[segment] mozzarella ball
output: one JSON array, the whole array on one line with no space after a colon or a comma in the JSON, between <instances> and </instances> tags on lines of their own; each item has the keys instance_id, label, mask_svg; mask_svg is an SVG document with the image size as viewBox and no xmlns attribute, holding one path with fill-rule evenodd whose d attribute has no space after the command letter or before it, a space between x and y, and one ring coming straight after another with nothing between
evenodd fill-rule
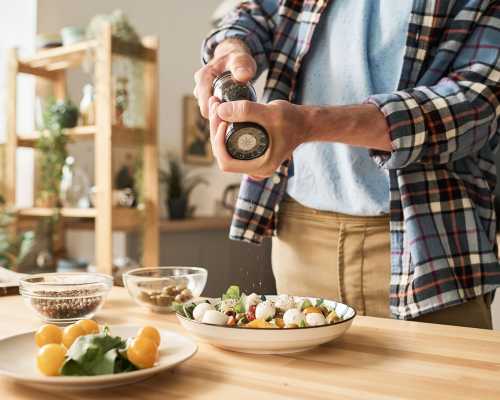
<instances>
[{"instance_id":1,"label":"mozzarella ball","mask_svg":"<svg viewBox=\"0 0 500 400\"><path fill-rule=\"evenodd\" d=\"M255 311L255 318L257 319L266 320L275 316L276 309L274 305L271 301L265 301L258 304Z\"/></svg>"},{"instance_id":2,"label":"mozzarella ball","mask_svg":"<svg viewBox=\"0 0 500 400\"><path fill-rule=\"evenodd\" d=\"M292 296L284 294L278 296L275 303L276 308L285 312L290 309L295 308L296 308L296 304L293 296Z\"/></svg>"},{"instance_id":3,"label":"mozzarella ball","mask_svg":"<svg viewBox=\"0 0 500 400\"><path fill-rule=\"evenodd\" d=\"M201 303L197 305L196 306L193 311L193 318L197 321L202 321L203 315L204 315L206 311L215 309L213 305L208 303Z\"/></svg>"},{"instance_id":4,"label":"mozzarella ball","mask_svg":"<svg viewBox=\"0 0 500 400\"><path fill-rule=\"evenodd\" d=\"M326 325L326 320L322 313L309 313L307 314L306 315L306 322L308 326L317 326Z\"/></svg>"},{"instance_id":5,"label":"mozzarella ball","mask_svg":"<svg viewBox=\"0 0 500 400\"><path fill-rule=\"evenodd\" d=\"M301 310L296 308L292 308L292 309L287 310L284 314L283 318L285 325L295 325L299 326L302 321L305 321L305 314L301 312Z\"/></svg>"},{"instance_id":6,"label":"mozzarella ball","mask_svg":"<svg viewBox=\"0 0 500 400\"><path fill-rule=\"evenodd\" d=\"M225 325L228 319L228 316L223 313L216 310L206 310L204 314L203 313L202 322L204 323L218 325Z\"/></svg>"},{"instance_id":7,"label":"mozzarella ball","mask_svg":"<svg viewBox=\"0 0 500 400\"><path fill-rule=\"evenodd\" d=\"M261 299L260 296L254 293L250 294L251 295L246 296L245 303L245 310L248 312L251 306L261 303Z\"/></svg>"}]
</instances>

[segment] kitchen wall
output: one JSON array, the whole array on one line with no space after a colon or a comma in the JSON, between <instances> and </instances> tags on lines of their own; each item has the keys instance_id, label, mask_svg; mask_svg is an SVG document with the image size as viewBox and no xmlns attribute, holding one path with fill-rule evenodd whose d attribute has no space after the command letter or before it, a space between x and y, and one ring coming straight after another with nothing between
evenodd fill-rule
<instances>
[{"instance_id":1,"label":"kitchen wall","mask_svg":"<svg viewBox=\"0 0 500 400\"><path fill-rule=\"evenodd\" d=\"M10 99L6 98L6 73L7 49L18 46L20 55L32 53L34 46L36 27L36 0L21 0L14 2L10 2L8 7L3 7L0 16L0 144L6 141L5 127L5 116L6 102ZM23 76L18 79L18 102L17 125L20 131L28 132L33 129L34 89L34 78ZM17 185L18 189L17 196L20 201L20 205L28 205L32 196L32 186L33 152L29 149L23 149L18 152L17 163L17 181L29 184Z\"/></svg>"}]
</instances>

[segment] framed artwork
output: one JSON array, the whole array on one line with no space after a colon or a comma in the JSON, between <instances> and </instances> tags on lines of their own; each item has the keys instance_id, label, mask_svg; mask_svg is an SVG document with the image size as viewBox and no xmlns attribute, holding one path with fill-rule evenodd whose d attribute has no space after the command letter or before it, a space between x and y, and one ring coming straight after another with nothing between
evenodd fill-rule
<instances>
[{"instance_id":1,"label":"framed artwork","mask_svg":"<svg viewBox=\"0 0 500 400\"><path fill-rule=\"evenodd\" d=\"M193 96L184 96L183 101L183 159L185 163L190 164L207 165L212 164L214 159L211 147L210 138L209 121L203 118L200 112L196 98Z\"/></svg>"}]
</instances>

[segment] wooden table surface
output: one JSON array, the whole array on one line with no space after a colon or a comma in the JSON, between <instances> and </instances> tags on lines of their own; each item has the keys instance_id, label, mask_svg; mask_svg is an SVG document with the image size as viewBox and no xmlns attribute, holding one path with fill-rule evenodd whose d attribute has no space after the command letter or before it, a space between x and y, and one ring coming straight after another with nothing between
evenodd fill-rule
<instances>
[{"instance_id":1,"label":"wooden table surface","mask_svg":"<svg viewBox=\"0 0 500 400\"><path fill-rule=\"evenodd\" d=\"M198 353L191 359L174 369L137 384L96 392L60 392L47 394L0 378L0 399L7 399L185 399L220 399L224 400L267 399L430 399L500 399L500 332L363 317L357 317L349 331L339 340L308 352L277 356L249 355L235 353L200 344ZM152 324L160 328L183 332L174 315L161 315L149 313L134 304L124 289L114 288L105 306L96 318L101 324ZM0 338L37 328L40 324L18 296L0 298Z\"/></svg>"}]
</instances>

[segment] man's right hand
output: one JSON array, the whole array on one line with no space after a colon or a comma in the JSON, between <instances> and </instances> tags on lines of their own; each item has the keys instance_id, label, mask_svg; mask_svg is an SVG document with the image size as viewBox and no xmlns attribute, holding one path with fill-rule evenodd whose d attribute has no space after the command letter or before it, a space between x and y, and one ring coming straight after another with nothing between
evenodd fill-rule
<instances>
[{"instance_id":1,"label":"man's right hand","mask_svg":"<svg viewBox=\"0 0 500 400\"><path fill-rule=\"evenodd\" d=\"M202 117L209 118L209 100L212 95L212 82L222 73L229 70L235 79L242 82L246 82L252 79L256 75L257 65L248 48L243 42L237 39L227 39L216 47L213 59L194 74L195 84L194 94L198 101Z\"/></svg>"}]
</instances>

